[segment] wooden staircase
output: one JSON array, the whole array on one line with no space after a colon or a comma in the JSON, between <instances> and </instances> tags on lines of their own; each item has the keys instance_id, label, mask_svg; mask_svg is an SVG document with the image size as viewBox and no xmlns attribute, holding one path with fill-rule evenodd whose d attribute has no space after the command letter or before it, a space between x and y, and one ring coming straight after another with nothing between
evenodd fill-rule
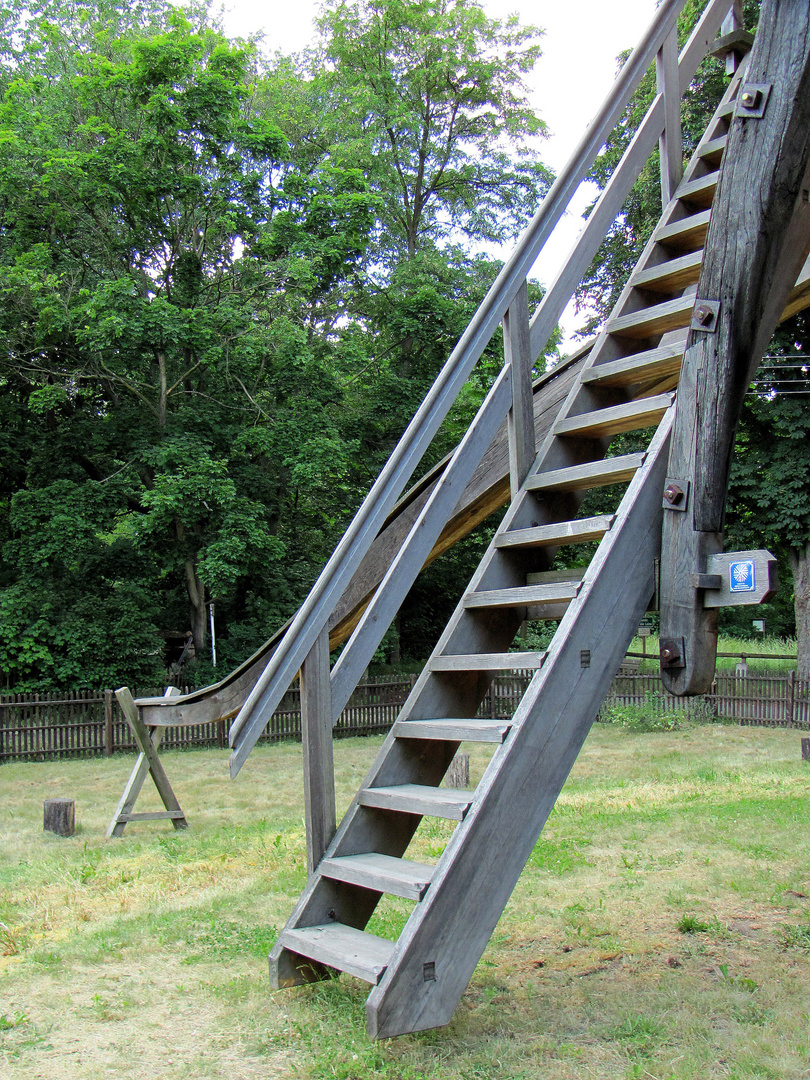
<instances>
[{"instance_id":1,"label":"wooden staircase","mask_svg":"<svg viewBox=\"0 0 810 1080\"><path fill-rule=\"evenodd\" d=\"M740 77L734 79L624 291L449 624L270 956L271 981L277 988L324 977L337 968L373 984L367 1005L368 1031L374 1037L386 1037L448 1023L585 739L614 673L654 593L673 398L690 321L712 199ZM478 719L476 713L495 671L530 669L535 673L518 708L510 720ZM475 791L460 791L439 786L461 742L488 743L493 755ZM453 836L435 866L409 860L406 853L423 815L457 821ZM414 901L413 911L397 942L364 931L383 893ZM560 624L547 652L507 652L524 618L559 618ZM629 484L614 513L578 518L578 508L587 489ZM555 552L562 546L596 542L599 548L584 573L552 571ZM658 426L646 451L603 458L612 435Z\"/></svg>"},{"instance_id":2,"label":"wooden staircase","mask_svg":"<svg viewBox=\"0 0 810 1080\"><path fill-rule=\"evenodd\" d=\"M270 956L271 983L280 988L345 972L371 983L366 1019L372 1037L388 1037L448 1023L567 777L641 617L655 594L674 397L690 325L705 318L695 298L715 189L745 65L738 70L682 178L671 154L662 152L662 189L674 192L624 291L538 449L531 420L531 367L663 128L668 147L680 147L680 131L665 126L679 113L667 106L666 71L679 96L722 25L725 43L740 39L726 19L730 0L711 0L679 58L674 27L681 0L663 0L648 32L619 75L627 82L613 93L555 187L451 358L230 730L233 773L238 771L291 679L301 670L310 879ZM508 411L512 505L370 771L336 832L328 814L332 725ZM449 403L502 319L506 363L481 410L410 530L331 673L328 664L328 621L334 605L383 524L403 476L446 414ZM559 215L651 61L658 54L665 86L647 114L569 258L530 323L525 305L525 276ZM482 719L476 714L495 673L516 669L534 672L520 704L510 719ZM492 749L490 761L474 790L460 791L439 786L460 744L474 741ZM451 839L434 865L408 858L409 846L425 816L456 822ZM370 920L385 893L412 902L411 914L395 942L366 931ZM520 624L526 619L558 619L558 628L546 652L511 652ZM597 543L596 554L582 570L555 570L553 561L560 547ZM656 427L644 450L605 457L613 435ZM579 512L586 492L597 487L617 493L612 512L586 516ZM786 310L808 302L807 273Z\"/></svg>"}]
</instances>

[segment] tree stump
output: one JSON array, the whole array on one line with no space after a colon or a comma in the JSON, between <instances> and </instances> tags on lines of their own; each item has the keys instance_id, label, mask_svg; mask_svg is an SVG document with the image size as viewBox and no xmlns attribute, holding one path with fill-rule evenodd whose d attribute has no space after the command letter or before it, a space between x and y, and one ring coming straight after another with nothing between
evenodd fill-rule
<instances>
[{"instance_id":1,"label":"tree stump","mask_svg":"<svg viewBox=\"0 0 810 1080\"><path fill-rule=\"evenodd\" d=\"M75 828L75 804L74 800L63 798L52 798L44 800L44 830L52 832L62 836L70 836L74 834Z\"/></svg>"},{"instance_id":2,"label":"tree stump","mask_svg":"<svg viewBox=\"0 0 810 1080\"><path fill-rule=\"evenodd\" d=\"M447 785L452 788L463 789L467 788L469 781L469 753L459 753L453 758L446 776Z\"/></svg>"}]
</instances>

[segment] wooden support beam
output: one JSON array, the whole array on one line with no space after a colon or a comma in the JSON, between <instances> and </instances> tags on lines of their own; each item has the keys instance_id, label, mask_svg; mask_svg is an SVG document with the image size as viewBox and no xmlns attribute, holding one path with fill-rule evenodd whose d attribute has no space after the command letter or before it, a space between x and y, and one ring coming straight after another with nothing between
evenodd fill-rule
<instances>
[{"instance_id":1,"label":"wooden support beam","mask_svg":"<svg viewBox=\"0 0 810 1080\"><path fill-rule=\"evenodd\" d=\"M666 207L672 198L683 174L683 146L680 115L681 97L679 75L677 25L667 35L656 57L656 71L657 89L664 97L664 127L659 140L662 206Z\"/></svg>"},{"instance_id":2,"label":"wooden support beam","mask_svg":"<svg viewBox=\"0 0 810 1080\"><path fill-rule=\"evenodd\" d=\"M747 85L772 85L763 115L746 108L746 86L741 88L709 225L703 267L698 285L695 315L686 343L667 486L676 497L665 502L661 567L661 638L668 650L661 676L668 690L678 694L696 694L708 691L715 671L717 611L705 608L703 590L693 585L707 569L708 559L722 550L723 519L733 441L743 398L810 250L810 207L807 177L810 147L810 7L785 0L764 0L756 39L746 75Z\"/></svg>"},{"instance_id":3,"label":"wooden support beam","mask_svg":"<svg viewBox=\"0 0 810 1080\"><path fill-rule=\"evenodd\" d=\"M332 729L332 714L328 630L324 628L302 666L300 679L301 693L301 714L304 772L305 810L308 872L313 873L335 833L336 818Z\"/></svg>"},{"instance_id":4,"label":"wooden support beam","mask_svg":"<svg viewBox=\"0 0 810 1080\"><path fill-rule=\"evenodd\" d=\"M503 319L504 349L505 365L509 367L511 374L512 404L508 414L509 465L511 495L513 500L534 463L536 454L532 383L532 360L530 352L530 332L527 282L524 281Z\"/></svg>"}]
</instances>

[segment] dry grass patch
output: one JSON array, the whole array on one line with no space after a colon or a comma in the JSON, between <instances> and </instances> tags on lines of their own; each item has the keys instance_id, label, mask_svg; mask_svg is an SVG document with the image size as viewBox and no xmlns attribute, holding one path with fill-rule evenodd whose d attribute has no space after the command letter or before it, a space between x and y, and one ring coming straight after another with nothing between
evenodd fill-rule
<instances>
[{"instance_id":1,"label":"dry grass patch","mask_svg":"<svg viewBox=\"0 0 810 1080\"><path fill-rule=\"evenodd\" d=\"M272 995L267 988L266 954L304 884L304 832L298 745L261 746L235 783L229 782L224 752L166 753L165 765L192 828L175 834L165 821L129 825L122 840L106 841L103 835L133 762L128 758L0 767L0 1073L11 1080L95 1080L101 1078L325 1077L469 1080L473 1078L713 1080L791 1080L808 1074L808 1002L810 998L810 771L801 764L798 733L714 726L645 734L600 725L594 729L454 1018L447 1028L374 1045L366 1040L363 1021L366 986L349 978ZM374 737L336 743L338 801L345 808L381 742ZM76 798L78 830L69 840L42 833L42 800L56 794ZM452 832L449 822L423 822L413 846L413 857L435 862ZM374 918L378 932L394 932L407 916L409 905L392 900ZM483 748L467 746L474 783L487 764ZM138 808L157 807L156 795L146 793Z\"/></svg>"}]
</instances>

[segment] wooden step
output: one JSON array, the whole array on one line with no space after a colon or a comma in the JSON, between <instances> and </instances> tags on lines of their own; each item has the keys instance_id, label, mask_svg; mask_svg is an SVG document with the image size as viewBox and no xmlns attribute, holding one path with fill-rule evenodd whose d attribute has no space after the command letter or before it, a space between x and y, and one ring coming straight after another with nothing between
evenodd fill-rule
<instances>
[{"instance_id":1,"label":"wooden step","mask_svg":"<svg viewBox=\"0 0 810 1080\"><path fill-rule=\"evenodd\" d=\"M636 384L652 378L665 378L678 375L682 362L685 349L686 332L680 340L655 349L642 351L616 360L594 365L583 373L582 380L585 384L598 384L608 386L622 386Z\"/></svg>"},{"instance_id":2,"label":"wooden step","mask_svg":"<svg viewBox=\"0 0 810 1080\"><path fill-rule=\"evenodd\" d=\"M512 530L499 535L495 542L498 548L515 548L553 546L564 546L600 540L610 528L615 516L611 514L571 520L544 526Z\"/></svg>"},{"instance_id":3,"label":"wooden step","mask_svg":"<svg viewBox=\"0 0 810 1080\"><path fill-rule=\"evenodd\" d=\"M430 882L434 868L427 864L376 853L364 853L323 859L318 868L320 873L329 879L341 881L375 891L414 900L421 900Z\"/></svg>"},{"instance_id":4,"label":"wooden step","mask_svg":"<svg viewBox=\"0 0 810 1080\"><path fill-rule=\"evenodd\" d=\"M704 246L711 210L708 209L660 227L655 234L655 241L674 251L687 252L696 250Z\"/></svg>"},{"instance_id":5,"label":"wooden step","mask_svg":"<svg viewBox=\"0 0 810 1080\"><path fill-rule=\"evenodd\" d=\"M471 610L485 608L502 607L522 607L535 604L558 603L573 600L581 586L581 582L561 582L517 587L509 589L487 590L471 593L464 597L464 607Z\"/></svg>"},{"instance_id":6,"label":"wooden step","mask_svg":"<svg viewBox=\"0 0 810 1080\"><path fill-rule=\"evenodd\" d=\"M642 340L653 337L658 337L670 331L681 329L689 325L695 304L694 295L686 295L634 311L610 320L606 323L605 330L609 335L636 340Z\"/></svg>"},{"instance_id":7,"label":"wooden step","mask_svg":"<svg viewBox=\"0 0 810 1080\"><path fill-rule=\"evenodd\" d=\"M727 143L728 137L727 134L708 141L701 146L698 151L699 157L710 165L719 166Z\"/></svg>"},{"instance_id":8,"label":"wooden step","mask_svg":"<svg viewBox=\"0 0 810 1080\"><path fill-rule=\"evenodd\" d=\"M430 660L430 670L438 672L465 671L506 671L536 669L541 667L546 655L545 651L528 651L526 652L458 654L446 654L435 656Z\"/></svg>"},{"instance_id":9,"label":"wooden step","mask_svg":"<svg viewBox=\"0 0 810 1080\"><path fill-rule=\"evenodd\" d=\"M596 438L609 437L622 432L637 430L659 423L673 399L673 395L668 393L645 398L615 406L567 417L555 424L554 435Z\"/></svg>"},{"instance_id":10,"label":"wooden step","mask_svg":"<svg viewBox=\"0 0 810 1080\"><path fill-rule=\"evenodd\" d=\"M395 738L414 738L438 741L490 743L502 743L511 727L510 722L488 720L445 718L397 721L392 728Z\"/></svg>"},{"instance_id":11,"label":"wooden step","mask_svg":"<svg viewBox=\"0 0 810 1080\"><path fill-rule=\"evenodd\" d=\"M355 976L374 985L378 984L387 966L394 949L394 942L337 922L302 928L285 929L280 936L279 944L292 952Z\"/></svg>"},{"instance_id":12,"label":"wooden step","mask_svg":"<svg viewBox=\"0 0 810 1080\"><path fill-rule=\"evenodd\" d=\"M676 197L681 201L703 210L711 207L719 176L719 172L713 172L687 182L681 183L676 192Z\"/></svg>"},{"instance_id":13,"label":"wooden step","mask_svg":"<svg viewBox=\"0 0 810 1080\"><path fill-rule=\"evenodd\" d=\"M703 258L703 248L698 250L641 270L630 279L630 284L636 288L673 295L682 293L684 289L698 281Z\"/></svg>"},{"instance_id":14,"label":"wooden step","mask_svg":"<svg viewBox=\"0 0 810 1080\"><path fill-rule=\"evenodd\" d=\"M358 803L363 806L462 821L473 798L473 792L454 789L447 789L415 784L405 784L395 786L368 788L361 789L358 795Z\"/></svg>"},{"instance_id":15,"label":"wooden step","mask_svg":"<svg viewBox=\"0 0 810 1080\"><path fill-rule=\"evenodd\" d=\"M577 465L530 475L524 482L524 489L536 491L571 491L591 489L629 481L641 466L645 457L645 453L632 453L598 460Z\"/></svg>"}]
</instances>

